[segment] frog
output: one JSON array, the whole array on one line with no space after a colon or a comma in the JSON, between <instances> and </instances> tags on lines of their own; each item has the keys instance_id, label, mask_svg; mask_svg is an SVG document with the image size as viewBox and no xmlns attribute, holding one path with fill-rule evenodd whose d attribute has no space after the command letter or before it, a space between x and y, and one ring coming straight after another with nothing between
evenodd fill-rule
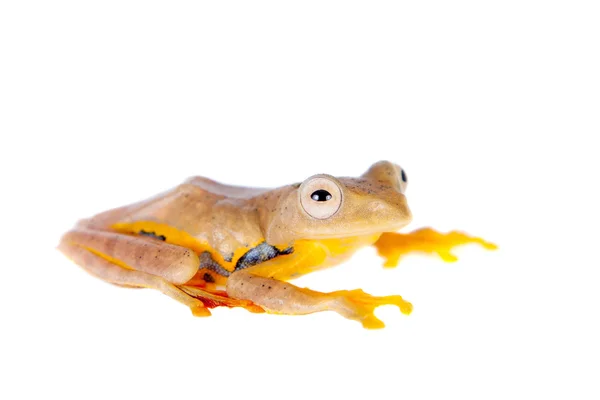
<instances>
[{"instance_id":1,"label":"frog","mask_svg":"<svg viewBox=\"0 0 600 400\"><path fill-rule=\"evenodd\" d=\"M399 295L374 296L359 289L321 292L290 283L297 277L344 263L360 249L373 246L384 261L384 267L395 267L405 255L412 253L436 254L448 263L457 259L452 250L457 246L474 243L490 250L497 249L495 244L459 231L441 233L431 228L421 228L408 233L398 232L413 220L406 196L408 181L406 170L391 161L378 161L359 177L336 177L326 174L313 175L303 181L271 189L228 185L200 176L191 177L173 188L145 200L110 210L82 220L62 236L57 249L93 276L122 287L155 289L187 306L195 316L209 316L215 307L240 307L254 313L301 315L330 310L369 329L384 328L384 323L374 314L377 306L394 305L404 314L410 314L414 306Z\"/></svg>"}]
</instances>

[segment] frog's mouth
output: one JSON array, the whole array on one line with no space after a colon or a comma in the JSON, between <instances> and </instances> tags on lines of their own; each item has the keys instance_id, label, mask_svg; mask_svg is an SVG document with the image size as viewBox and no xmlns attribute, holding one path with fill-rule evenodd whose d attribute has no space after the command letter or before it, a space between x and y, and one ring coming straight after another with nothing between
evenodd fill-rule
<instances>
[{"instance_id":1,"label":"frog's mouth","mask_svg":"<svg viewBox=\"0 0 600 400\"><path fill-rule=\"evenodd\" d=\"M299 238L309 240L343 239L361 237L366 236L379 235L386 232L396 232L410 223L410 221L398 224L393 224L376 228L351 230L343 232L336 231L326 232L293 232Z\"/></svg>"},{"instance_id":2,"label":"frog's mouth","mask_svg":"<svg viewBox=\"0 0 600 400\"><path fill-rule=\"evenodd\" d=\"M297 226L289 226L288 229L299 239L309 239L317 240L343 238L374 235L386 232L395 232L409 224L412 220L412 215L404 197L403 201L396 202L392 204L381 201L374 201L370 202L364 206L353 210L343 210L328 220L324 221L318 221L314 224L305 227L305 229L297 229Z\"/></svg>"}]
</instances>

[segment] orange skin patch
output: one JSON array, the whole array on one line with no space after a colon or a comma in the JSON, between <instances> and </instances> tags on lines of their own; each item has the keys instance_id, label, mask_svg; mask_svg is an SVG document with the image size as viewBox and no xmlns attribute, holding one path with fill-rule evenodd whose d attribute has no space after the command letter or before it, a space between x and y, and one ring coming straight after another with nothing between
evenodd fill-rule
<instances>
[{"instance_id":1,"label":"orange skin patch","mask_svg":"<svg viewBox=\"0 0 600 400\"><path fill-rule=\"evenodd\" d=\"M477 244L489 250L496 250L497 246L478 237L471 236L461 232L453 231L445 234L436 231L430 228L423 228L407 234L397 233L384 233L375 244L379 255L385 259L384 267L395 267L404 255L415 253L436 254L441 257L444 262L454 262L459 259L450 251L455 247L468 244Z\"/></svg>"}]
</instances>

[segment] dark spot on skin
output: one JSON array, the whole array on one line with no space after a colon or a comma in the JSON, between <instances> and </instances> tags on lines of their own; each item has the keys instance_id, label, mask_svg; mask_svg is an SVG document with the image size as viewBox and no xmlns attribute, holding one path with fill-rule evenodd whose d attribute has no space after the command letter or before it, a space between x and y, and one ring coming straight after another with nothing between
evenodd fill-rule
<instances>
[{"instance_id":1,"label":"dark spot on skin","mask_svg":"<svg viewBox=\"0 0 600 400\"><path fill-rule=\"evenodd\" d=\"M279 254L282 255L287 255L293 253L294 250L293 247L289 247L283 250L279 250Z\"/></svg>"},{"instance_id":2,"label":"dark spot on skin","mask_svg":"<svg viewBox=\"0 0 600 400\"><path fill-rule=\"evenodd\" d=\"M150 237L164 241L166 241L166 237L163 235L156 235L155 232L149 232L142 230L140 230L139 235Z\"/></svg>"},{"instance_id":3,"label":"dark spot on skin","mask_svg":"<svg viewBox=\"0 0 600 400\"><path fill-rule=\"evenodd\" d=\"M262 284L262 288L263 287L266 285Z\"/></svg>"},{"instance_id":4,"label":"dark spot on skin","mask_svg":"<svg viewBox=\"0 0 600 400\"><path fill-rule=\"evenodd\" d=\"M268 286L268 289L272 289L272 287L270 286Z\"/></svg>"},{"instance_id":5,"label":"dark spot on skin","mask_svg":"<svg viewBox=\"0 0 600 400\"><path fill-rule=\"evenodd\" d=\"M402 181L406 183L407 182L407 178L406 174L404 170L401 170L401 175Z\"/></svg>"},{"instance_id":6,"label":"dark spot on skin","mask_svg":"<svg viewBox=\"0 0 600 400\"><path fill-rule=\"evenodd\" d=\"M204 281L211 283L214 283L215 281L214 277L210 274L209 273L205 273L203 276Z\"/></svg>"}]
</instances>

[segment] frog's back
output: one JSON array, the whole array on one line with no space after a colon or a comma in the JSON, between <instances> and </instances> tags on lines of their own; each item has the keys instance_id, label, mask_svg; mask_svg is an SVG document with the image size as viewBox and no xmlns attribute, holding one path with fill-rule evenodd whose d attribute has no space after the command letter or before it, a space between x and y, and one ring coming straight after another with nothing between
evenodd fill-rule
<instances>
[{"instance_id":1,"label":"frog's back","mask_svg":"<svg viewBox=\"0 0 600 400\"><path fill-rule=\"evenodd\" d=\"M192 177L186 180L184 184L192 185L211 195L222 196L225 198L236 199L249 199L260 195L270 190L271 189L236 186L223 184L205 177L195 176L197 177Z\"/></svg>"},{"instance_id":2,"label":"frog's back","mask_svg":"<svg viewBox=\"0 0 600 400\"><path fill-rule=\"evenodd\" d=\"M150 232L159 236L165 236L156 231L164 225L186 233L223 254L233 252L239 247L247 247L261 240L263 236L259 224L257 212L250 200L268 190L224 185L204 177L193 177L174 188L145 200L101 213L87 220L81 221L80 225L101 229L112 229L116 226L123 231L130 229L133 233Z\"/></svg>"}]
</instances>

